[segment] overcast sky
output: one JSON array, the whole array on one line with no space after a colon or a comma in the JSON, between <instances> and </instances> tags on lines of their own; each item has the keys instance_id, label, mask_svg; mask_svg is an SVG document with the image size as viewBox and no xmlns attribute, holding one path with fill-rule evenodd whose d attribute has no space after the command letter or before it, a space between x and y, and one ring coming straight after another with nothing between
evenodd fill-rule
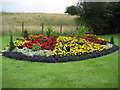
<instances>
[{"instance_id":1,"label":"overcast sky","mask_svg":"<svg viewBox=\"0 0 120 90\"><path fill-rule=\"evenodd\" d=\"M2 0L0 4L2 4L2 11L11 12L34 12L49 13L64 13L65 11L66 6L75 5L76 5L78 0Z\"/></svg>"}]
</instances>

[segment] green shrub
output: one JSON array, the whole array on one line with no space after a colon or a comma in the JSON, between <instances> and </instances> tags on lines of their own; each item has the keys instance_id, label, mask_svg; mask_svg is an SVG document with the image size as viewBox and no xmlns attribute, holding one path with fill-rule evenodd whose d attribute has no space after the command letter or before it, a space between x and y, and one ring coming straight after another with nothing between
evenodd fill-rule
<instances>
[{"instance_id":1,"label":"green shrub","mask_svg":"<svg viewBox=\"0 0 120 90\"><path fill-rule=\"evenodd\" d=\"M76 31L76 36L77 38L81 38L85 36L83 35L89 31L89 28L83 25L81 26L79 26L77 32Z\"/></svg>"},{"instance_id":2,"label":"green shrub","mask_svg":"<svg viewBox=\"0 0 120 90\"><path fill-rule=\"evenodd\" d=\"M14 43L13 42L13 37L11 33L10 37L9 50L10 51L12 51L15 47Z\"/></svg>"},{"instance_id":3,"label":"green shrub","mask_svg":"<svg viewBox=\"0 0 120 90\"><path fill-rule=\"evenodd\" d=\"M54 32L54 28L50 26L49 26L46 31L45 33L48 38L52 36Z\"/></svg>"},{"instance_id":4,"label":"green shrub","mask_svg":"<svg viewBox=\"0 0 120 90\"><path fill-rule=\"evenodd\" d=\"M23 33L23 37L26 38L28 38L28 34L29 35L27 30L26 29Z\"/></svg>"},{"instance_id":5,"label":"green shrub","mask_svg":"<svg viewBox=\"0 0 120 90\"><path fill-rule=\"evenodd\" d=\"M111 37L110 42L110 44L114 44L114 39L115 38Z\"/></svg>"},{"instance_id":6,"label":"green shrub","mask_svg":"<svg viewBox=\"0 0 120 90\"><path fill-rule=\"evenodd\" d=\"M41 50L41 46L38 42L38 44L33 44L32 49L34 51Z\"/></svg>"},{"instance_id":7,"label":"green shrub","mask_svg":"<svg viewBox=\"0 0 120 90\"><path fill-rule=\"evenodd\" d=\"M83 25L78 27L78 32L76 33L83 34L88 33L89 29L89 28Z\"/></svg>"}]
</instances>

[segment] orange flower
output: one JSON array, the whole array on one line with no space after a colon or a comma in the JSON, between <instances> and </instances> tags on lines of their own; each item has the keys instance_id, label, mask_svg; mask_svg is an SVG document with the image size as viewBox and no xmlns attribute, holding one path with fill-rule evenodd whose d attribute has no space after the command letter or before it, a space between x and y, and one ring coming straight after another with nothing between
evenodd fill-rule
<instances>
[{"instance_id":1,"label":"orange flower","mask_svg":"<svg viewBox=\"0 0 120 90\"><path fill-rule=\"evenodd\" d=\"M87 36L95 36L97 35L88 34L84 34Z\"/></svg>"},{"instance_id":2,"label":"orange flower","mask_svg":"<svg viewBox=\"0 0 120 90\"><path fill-rule=\"evenodd\" d=\"M39 37L44 36L40 34L39 36L38 34Z\"/></svg>"},{"instance_id":3,"label":"orange flower","mask_svg":"<svg viewBox=\"0 0 120 90\"><path fill-rule=\"evenodd\" d=\"M40 36L34 36L34 38L38 38Z\"/></svg>"},{"instance_id":4,"label":"orange flower","mask_svg":"<svg viewBox=\"0 0 120 90\"><path fill-rule=\"evenodd\" d=\"M28 39L32 39L34 36L35 35L30 35L29 34Z\"/></svg>"},{"instance_id":5,"label":"orange flower","mask_svg":"<svg viewBox=\"0 0 120 90\"><path fill-rule=\"evenodd\" d=\"M28 39L23 37L19 39L25 40Z\"/></svg>"},{"instance_id":6,"label":"orange flower","mask_svg":"<svg viewBox=\"0 0 120 90\"><path fill-rule=\"evenodd\" d=\"M41 35L30 35L29 34L28 39L32 39L37 38L42 36L44 35L39 34Z\"/></svg>"},{"instance_id":7,"label":"orange flower","mask_svg":"<svg viewBox=\"0 0 120 90\"><path fill-rule=\"evenodd\" d=\"M29 35L29 37L33 37L35 35Z\"/></svg>"}]
</instances>

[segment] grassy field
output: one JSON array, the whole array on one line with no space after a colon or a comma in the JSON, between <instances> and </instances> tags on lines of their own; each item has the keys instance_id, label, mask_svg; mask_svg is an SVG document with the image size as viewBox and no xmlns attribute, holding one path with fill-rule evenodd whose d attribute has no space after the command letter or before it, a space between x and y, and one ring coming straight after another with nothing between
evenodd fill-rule
<instances>
[{"instance_id":1,"label":"grassy field","mask_svg":"<svg viewBox=\"0 0 120 90\"><path fill-rule=\"evenodd\" d=\"M60 28L60 24L63 24L63 32L70 32L74 31L76 26L75 25L74 19L78 16L73 16L65 14L57 14L41 13L4 13L6 12L2 13L2 29L3 29L2 31L3 35L8 35L10 29L11 30L12 30L14 34L19 33L21 32L21 28L22 22L24 22L25 28L26 29L30 31L28 32L37 32L42 30L42 23L44 23L44 30L49 26L50 26L54 27L55 31L58 32L59 32Z\"/></svg>"},{"instance_id":2,"label":"grassy field","mask_svg":"<svg viewBox=\"0 0 120 90\"><path fill-rule=\"evenodd\" d=\"M90 60L72 62L62 63L41 63L36 62L32 63L33 62L20 61L11 59L4 57L0 56L1 57L2 57L2 87L5 88L117 88L118 86L118 51L108 55L93 59L88 59ZM111 36L113 36L116 44L118 45L118 35L104 35L98 37L103 38L109 40L110 40ZM5 36L2 38L3 42L2 44L4 48L7 43L8 45L9 40L9 36ZM15 35L14 40L16 37Z\"/></svg>"}]
</instances>

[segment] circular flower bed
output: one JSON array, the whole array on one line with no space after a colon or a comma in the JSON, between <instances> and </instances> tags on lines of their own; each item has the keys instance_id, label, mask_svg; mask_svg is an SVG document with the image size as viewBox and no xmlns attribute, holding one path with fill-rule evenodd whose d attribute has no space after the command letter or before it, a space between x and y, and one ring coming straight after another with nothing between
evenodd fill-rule
<instances>
[{"instance_id":1,"label":"circular flower bed","mask_svg":"<svg viewBox=\"0 0 120 90\"><path fill-rule=\"evenodd\" d=\"M36 35L38 36L32 35L30 35L26 38L22 38L18 39L13 43L15 47L16 48L11 51L9 51L9 47L7 47L6 46L5 51L2 55L6 57L18 60L28 61L35 62L43 62L52 63L61 62L76 61L87 60L85 59L95 58L109 54L113 52L114 52L120 48L117 45L111 44L112 43L108 41L97 37L96 35L84 34L83 37L77 38L79 37L71 36L66 37L64 36L56 36L48 38L41 35Z\"/></svg>"}]
</instances>

